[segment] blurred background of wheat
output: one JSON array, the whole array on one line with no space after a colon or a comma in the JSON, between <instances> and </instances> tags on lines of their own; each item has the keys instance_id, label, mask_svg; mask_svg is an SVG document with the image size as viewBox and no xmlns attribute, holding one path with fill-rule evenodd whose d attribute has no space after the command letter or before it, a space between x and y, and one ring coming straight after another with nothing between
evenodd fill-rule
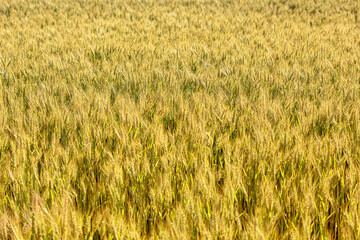
<instances>
[{"instance_id":1,"label":"blurred background of wheat","mask_svg":"<svg viewBox=\"0 0 360 240\"><path fill-rule=\"evenodd\" d=\"M249 0L245 1L141 0L88 0L0 0L0 239L214 239L360 239L360 51L358 1L327 0L309 1Z\"/></svg>"}]
</instances>

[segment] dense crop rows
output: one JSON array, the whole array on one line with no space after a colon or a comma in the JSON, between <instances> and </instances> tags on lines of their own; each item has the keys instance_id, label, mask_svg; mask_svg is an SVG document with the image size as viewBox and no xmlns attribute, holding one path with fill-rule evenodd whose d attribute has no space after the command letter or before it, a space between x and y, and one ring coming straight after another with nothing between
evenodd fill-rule
<instances>
[{"instance_id":1,"label":"dense crop rows","mask_svg":"<svg viewBox=\"0 0 360 240\"><path fill-rule=\"evenodd\" d=\"M212 239L360 239L360 23L357 1L327 0L308 1L246 0L159 0L0 0L0 239Z\"/></svg>"}]
</instances>

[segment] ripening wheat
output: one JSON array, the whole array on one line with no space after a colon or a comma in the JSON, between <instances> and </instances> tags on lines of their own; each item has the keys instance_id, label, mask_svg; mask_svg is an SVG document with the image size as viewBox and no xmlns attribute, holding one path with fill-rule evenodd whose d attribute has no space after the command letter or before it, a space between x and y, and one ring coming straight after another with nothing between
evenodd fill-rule
<instances>
[{"instance_id":1,"label":"ripening wheat","mask_svg":"<svg viewBox=\"0 0 360 240\"><path fill-rule=\"evenodd\" d=\"M360 239L360 30L357 1L333 0L306 1L256 0L122 0L0 0L0 239Z\"/></svg>"}]
</instances>

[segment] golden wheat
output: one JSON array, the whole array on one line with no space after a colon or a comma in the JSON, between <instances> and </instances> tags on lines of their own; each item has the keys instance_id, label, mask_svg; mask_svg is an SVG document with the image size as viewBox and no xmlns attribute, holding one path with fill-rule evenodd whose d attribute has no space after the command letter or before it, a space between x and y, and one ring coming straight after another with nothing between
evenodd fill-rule
<instances>
[{"instance_id":1,"label":"golden wheat","mask_svg":"<svg viewBox=\"0 0 360 240\"><path fill-rule=\"evenodd\" d=\"M360 239L360 36L357 1L329 0L308 1L254 0L160 0L101 0L0 0L0 234L1 239Z\"/></svg>"}]
</instances>

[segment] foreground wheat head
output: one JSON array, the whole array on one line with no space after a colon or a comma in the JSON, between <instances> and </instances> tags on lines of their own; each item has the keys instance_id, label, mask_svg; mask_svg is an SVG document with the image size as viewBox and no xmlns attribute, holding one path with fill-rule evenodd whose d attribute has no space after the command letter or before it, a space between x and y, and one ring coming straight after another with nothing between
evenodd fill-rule
<instances>
[{"instance_id":1,"label":"foreground wheat head","mask_svg":"<svg viewBox=\"0 0 360 240\"><path fill-rule=\"evenodd\" d=\"M357 1L329 0L308 1L206 0L140 0L88 0L0 0L0 239L360 239L360 34Z\"/></svg>"}]
</instances>

